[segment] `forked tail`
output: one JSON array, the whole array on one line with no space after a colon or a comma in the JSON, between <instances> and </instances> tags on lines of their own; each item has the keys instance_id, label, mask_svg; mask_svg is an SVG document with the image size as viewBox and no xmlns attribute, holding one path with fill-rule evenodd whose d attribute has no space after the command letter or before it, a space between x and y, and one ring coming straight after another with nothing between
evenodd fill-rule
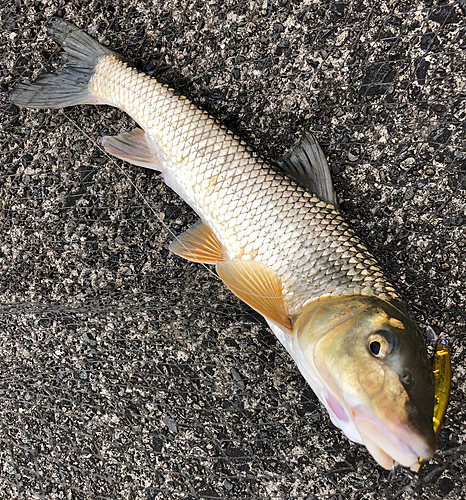
<instances>
[{"instance_id":1,"label":"forked tail","mask_svg":"<svg viewBox=\"0 0 466 500\"><path fill-rule=\"evenodd\" d=\"M59 108L81 104L97 104L96 99L89 89L89 83L95 72L98 61L104 56L111 55L118 56L72 24L58 17L52 17L49 21L48 31L64 49L63 56L64 65L55 73L42 75L33 83L19 83L10 95L10 102L20 107L37 108Z\"/></svg>"}]
</instances>

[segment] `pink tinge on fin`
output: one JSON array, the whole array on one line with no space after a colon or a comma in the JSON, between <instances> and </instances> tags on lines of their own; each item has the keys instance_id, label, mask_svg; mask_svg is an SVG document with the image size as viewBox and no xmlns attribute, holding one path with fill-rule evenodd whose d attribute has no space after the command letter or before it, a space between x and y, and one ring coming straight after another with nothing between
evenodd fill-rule
<instances>
[{"instance_id":1,"label":"pink tinge on fin","mask_svg":"<svg viewBox=\"0 0 466 500\"><path fill-rule=\"evenodd\" d=\"M102 141L103 146L108 153L122 160L135 165L160 171L162 171L162 162L150 148L147 142L146 133L142 130L137 128L129 132L123 133L117 136L105 136Z\"/></svg>"},{"instance_id":2,"label":"pink tinge on fin","mask_svg":"<svg viewBox=\"0 0 466 500\"><path fill-rule=\"evenodd\" d=\"M215 235L209 227L201 221L183 233L175 240L169 246L170 251L187 260L195 262L210 263L212 264L224 261L223 251L220 243Z\"/></svg>"},{"instance_id":3,"label":"pink tinge on fin","mask_svg":"<svg viewBox=\"0 0 466 500\"><path fill-rule=\"evenodd\" d=\"M242 300L265 317L270 321L290 333L292 328L292 324L286 312L282 291L281 281L277 273L268 267L260 263L254 261L238 260L233 261L219 262L216 267L219 276L230 290Z\"/></svg>"}]
</instances>

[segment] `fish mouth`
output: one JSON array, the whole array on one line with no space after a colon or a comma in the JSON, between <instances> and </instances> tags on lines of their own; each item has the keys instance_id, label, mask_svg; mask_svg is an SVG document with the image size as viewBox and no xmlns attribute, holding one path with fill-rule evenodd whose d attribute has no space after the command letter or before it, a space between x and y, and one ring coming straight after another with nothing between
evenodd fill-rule
<instances>
[{"instance_id":1,"label":"fish mouth","mask_svg":"<svg viewBox=\"0 0 466 500\"><path fill-rule=\"evenodd\" d=\"M419 459L426 460L433 456L436 448L431 439L421 436L412 430L405 424L401 424L394 428L386 426L369 413L360 405L351 408L351 412L353 416L353 421L365 446L377 462L383 467L388 470L392 469L394 465L401 465L409 468L413 471L417 471L419 466Z\"/></svg>"}]
</instances>

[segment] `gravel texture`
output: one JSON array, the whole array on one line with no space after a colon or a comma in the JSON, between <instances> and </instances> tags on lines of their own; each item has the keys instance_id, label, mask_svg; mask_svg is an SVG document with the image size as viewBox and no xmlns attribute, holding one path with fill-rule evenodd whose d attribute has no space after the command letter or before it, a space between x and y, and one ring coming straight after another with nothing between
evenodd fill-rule
<instances>
[{"instance_id":1,"label":"gravel texture","mask_svg":"<svg viewBox=\"0 0 466 500\"><path fill-rule=\"evenodd\" d=\"M291 499L464 498L466 421L464 336L466 319L466 243L466 2L357 0L169 1L2 1L0 8L0 499ZM389 473L379 468L363 447L351 443L331 425L329 418L263 320L226 290L211 269L181 260L167 251L171 239L192 224L196 216L154 173L110 159L100 147L101 137L133 128L131 120L117 109L87 106L56 111L24 111L8 103L8 93L17 82L55 68L60 62L57 45L46 35L46 18L55 14L64 16L151 74L179 90L238 133L266 157L279 158L307 129L316 133L331 164L342 211L397 284L423 327L428 325L451 340L454 372L450 409L440 436L438 454L417 476L401 468Z\"/></svg>"}]
</instances>

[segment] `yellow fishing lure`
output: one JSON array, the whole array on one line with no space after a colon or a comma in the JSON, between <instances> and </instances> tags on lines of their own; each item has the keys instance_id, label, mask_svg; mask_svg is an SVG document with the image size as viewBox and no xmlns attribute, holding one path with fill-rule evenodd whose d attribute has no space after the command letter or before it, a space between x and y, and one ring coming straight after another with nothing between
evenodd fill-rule
<instances>
[{"instance_id":1,"label":"yellow fishing lure","mask_svg":"<svg viewBox=\"0 0 466 500\"><path fill-rule=\"evenodd\" d=\"M451 380L452 374L451 367L450 346L448 340L444 339L439 339L436 344L435 351L432 360L432 367L435 383L435 403L433 415L433 426L434 432L438 435L440 431L446 412L449 400L451 385ZM420 463L418 471L419 472L424 462L420 459Z\"/></svg>"}]
</instances>

